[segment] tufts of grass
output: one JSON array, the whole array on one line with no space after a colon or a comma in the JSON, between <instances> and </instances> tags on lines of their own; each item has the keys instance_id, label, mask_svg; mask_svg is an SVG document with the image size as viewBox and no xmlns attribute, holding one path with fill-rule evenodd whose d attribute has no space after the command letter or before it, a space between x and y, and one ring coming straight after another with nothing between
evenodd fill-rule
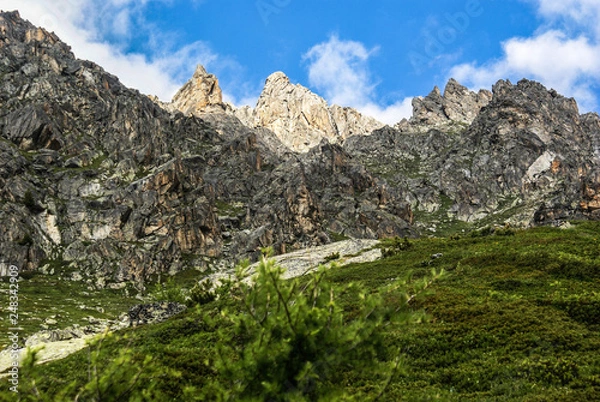
<instances>
[{"instance_id":1,"label":"tufts of grass","mask_svg":"<svg viewBox=\"0 0 600 402\"><path fill-rule=\"evenodd\" d=\"M374 262L333 268L326 273L327 280L341 285L357 284L375 295L392 282L410 275L414 278L427 277L432 269L448 271L448 275L431 286L430 291L410 304L412 309L426 311L427 317L421 325L399 326L390 322L382 334L382 350L401 350L405 369L392 377L382 400L425 401L433 400L456 401L600 401L600 282L600 223L587 222L566 230L546 227L480 236L410 240L411 247L405 247L385 258ZM224 350L218 342L222 333L227 333L242 343L244 332L233 333L232 325L221 318L221 311L231 307L232 301L224 296L157 325L123 331L130 341L127 345L115 340L106 342L108 352L131 346L135 356L153 355L158 366L181 373L175 377L156 377L156 388L171 400L190 400L190 390L201 388L215 379L215 355ZM85 384L87 356L82 352L44 366L45 377L38 387L57 393L66 378ZM367 395L374 399L380 386L378 379L363 374L349 362L340 368L330 386L342 390L349 395ZM353 312L360 311L362 299L352 292L340 294L338 302L350 321L357 319ZM393 298L382 298L388 307L398 302Z\"/></svg>"},{"instance_id":2,"label":"tufts of grass","mask_svg":"<svg viewBox=\"0 0 600 402\"><path fill-rule=\"evenodd\" d=\"M114 319L140 301L126 295L123 290L102 289L104 290L91 289L85 282L77 282L59 278L59 275L45 275L32 272L24 272L21 276L22 280L19 282L18 305L19 318L17 328L20 328L19 335L22 340L34 333L43 329L43 325L46 319L51 318L58 322L54 325L50 325L49 329L63 328L75 324L83 326L88 324L87 317L92 317L102 319ZM9 283L5 280L0 285L2 291L0 295L8 304L8 291ZM0 321L0 331L9 332L8 328L13 327L7 317ZM8 346L8 339L0 341L0 349Z\"/></svg>"}]
</instances>

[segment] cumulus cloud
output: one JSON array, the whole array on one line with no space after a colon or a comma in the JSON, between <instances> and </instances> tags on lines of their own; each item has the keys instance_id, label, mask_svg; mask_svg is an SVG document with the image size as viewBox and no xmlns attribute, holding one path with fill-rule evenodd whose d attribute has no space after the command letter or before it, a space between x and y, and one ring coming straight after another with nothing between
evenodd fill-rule
<instances>
[{"instance_id":1,"label":"cumulus cloud","mask_svg":"<svg viewBox=\"0 0 600 402\"><path fill-rule=\"evenodd\" d=\"M407 98L392 105L381 105L375 101L375 89L377 85L373 78L369 68L369 59L377 52L378 48L368 49L362 42L340 40L337 35L332 35L328 41L313 46L302 58L308 62L308 76L310 85L316 88L329 102L343 106L350 106L387 124L393 124L405 117L409 117L412 113L411 98Z\"/></svg>"},{"instance_id":2,"label":"cumulus cloud","mask_svg":"<svg viewBox=\"0 0 600 402\"><path fill-rule=\"evenodd\" d=\"M28 19L34 24L55 32L62 40L69 44L77 57L94 61L109 72L118 76L124 84L147 94L157 95L161 100L168 101L186 80L190 78L196 65L204 64L208 69L231 62L211 50L208 44L198 41L178 49L169 49L149 56L141 53L129 53L123 50L124 45L106 40L106 36L115 35L127 40L133 29L140 30L150 30L151 26L143 19L143 8L151 1L167 2L172 0L109 0L102 2L91 0L55 0L51 2L44 0L3 0L1 7L5 10L18 10L23 18Z\"/></svg>"},{"instance_id":3,"label":"cumulus cloud","mask_svg":"<svg viewBox=\"0 0 600 402\"><path fill-rule=\"evenodd\" d=\"M596 38L600 38L600 26L597 21L600 21L600 3L596 0L529 0L537 5L539 13L546 18L554 21L561 20L568 24L573 22L580 26L584 27L594 34Z\"/></svg>"},{"instance_id":4,"label":"cumulus cloud","mask_svg":"<svg viewBox=\"0 0 600 402\"><path fill-rule=\"evenodd\" d=\"M489 87L499 78L509 78L517 80L525 77L536 80L547 86L555 89L561 93L575 98L583 111L598 110L598 99L594 88L600 86L600 29L597 25L600 15L600 4L595 0L527 0L536 3L539 15L543 18L543 24L534 36L526 38L512 38L502 43L503 53L499 59L482 64L474 62L457 65L452 68L449 75L469 86L475 88Z\"/></svg>"},{"instance_id":5,"label":"cumulus cloud","mask_svg":"<svg viewBox=\"0 0 600 402\"><path fill-rule=\"evenodd\" d=\"M404 118L410 118L413 112L412 103L413 97L408 97L389 106L383 106L370 102L359 106L356 108L366 115L371 116L381 122L391 125L395 124Z\"/></svg>"}]
</instances>

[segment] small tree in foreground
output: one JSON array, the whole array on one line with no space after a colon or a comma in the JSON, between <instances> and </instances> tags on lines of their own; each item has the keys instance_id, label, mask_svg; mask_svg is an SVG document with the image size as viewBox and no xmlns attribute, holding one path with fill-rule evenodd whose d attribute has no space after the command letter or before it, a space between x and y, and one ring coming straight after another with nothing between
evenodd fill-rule
<instances>
[{"instance_id":1,"label":"small tree in foreground","mask_svg":"<svg viewBox=\"0 0 600 402\"><path fill-rule=\"evenodd\" d=\"M417 281L399 280L374 294L367 294L364 288L356 284L341 286L326 280L324 267L307 277L283 280L284 269L264 255L252 280L248 281L247 264L237 268L235 280L230 288L230 297L237 301L236 307L222 311L222 316L230 325L220 327L218 356L210 363L215 369L216 378L200 391L192 388L187 390L189 399L208 400L257 400L286 401L350 399L336 384L344 372L365 372L382 377L383 384L378 392L380 397L395 373L402 368L399 351L395 351L392 360L382 344L382 329L391 323L408 325L422 320L424 314L411 311L408 304L422 293L444 273L432 271L432 276ZM358 308L353 311L344 311L339 302L340 295L359 298Z\"/></svg>"}]
</instances>

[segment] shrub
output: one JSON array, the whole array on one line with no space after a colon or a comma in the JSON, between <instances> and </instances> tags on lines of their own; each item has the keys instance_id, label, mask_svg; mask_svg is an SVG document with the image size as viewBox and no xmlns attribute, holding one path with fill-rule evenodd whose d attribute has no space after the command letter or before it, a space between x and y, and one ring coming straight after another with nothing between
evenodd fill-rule
<instances>
[{"instance_id":1,"label":"shrub","mask_svg":"<svg viewBox=\"0 0 600 402\"><path fill-rule=\"evenodd\" d=\"M382 254L383 258L395 256L404 251L411 249L413 245L406 236L402 240L398 236L392 239L382 242L383 246L382 250Z\"/></svg>"},{"instance_id":2,"label":"shrub","mask_svg":"<svg viewBox=\"0 0 600 402\"><path fill-rule=\"evenodd\" d=\"M32 192L29 190L27 190L24 195L23 198L23 205L31 212L35 214L39 213L40 212L44 210L37 204Z\"/></svg>"},{"instance_id":3,"label":"shrub","mask_svg":"<svg viewBox=\"0 0 600 402\"><path fill-rule=\"evenodd\" d=\"M491 227L487 226L485 227L477 230L473 230L473 231L469 233L469 236L473 238L482 237L486 237L491 235L494 233L494 229Z\"/></svg>"},{"instance_id":4,"label":"shrub","mask_svg":"<svg viewBox=\"0 0 600 402\"><path fill-rule=\"evenodd\" d=\"M169 278L166 282L160 283L156 283L150 295L154 300L161 301L167 301L176 302L181 304L185 304L187 299L187 292L181 287L177 284L173 278Z\"/></svg>"},{"instance_id":5,"label":"shrub","mask_svg":"<svg viewBox=\"0 0 600 402\"><path fill-rule=\"evenodd\" d=\"M198 283L190 290L189 295L187 302L188 306L199 305L203 305L209 303L213 301L217 298L217 294L215 292L213 283L209 278L203 281Z\"/></svg>"},{"instance_id":6,"label":"shrub","mask_svg":"<svg viewBox=\"0 0 600 402\"><path fill-rule=\"evenodd\" d=\"M88 359L87 382L80 386L74 381L70 382L57 393L50 395L44 390L40 388L38 384L43 383L44 369L38 365L38 350L29 350L21 366L19 379L18 394L11 391L0 392L0 400L41 401L69 401L76 400L97 402L102 401L143 401L162 400L163 395L156 388L155 377L167 375L175 378L181 376L178 372L158 366L150 356L140 357L135 355L130 347L121 348L115 358L106 362L101 356L105 354L102 350L103 342L114 334L106 333L88 342ZM19 399L14 399L16 394Z\"/></svg>"},{"instance_id":7,"label":"shrub","mask_svg":"<svg viewBox=\"0 0 600 402\"><path fill-rule=\"evenodd\" d=\"M339 286L326 280L323 268L303 279L283 280L284 269L263 257L251 282L247 281L247 269L238 266L235 279L230 288L229 299L235 302L235 307L222 310L221 315L230 324L219 328L218 354L210 364L215 369L215 378L200 391L189 388L187 397L199 400L238 400L246 398L252 400L316 400L320 398L344 398L343 392L331 386L344 370L369 373L373 376L388 377L378 393L383 393L391 378L401 365L401 360L385 361L388 356L399 354L383 347L381 335L384 326L392 322L399 324L413 323L422 319L422 314L413 312L408 308L412 300L423 293L440 273L416 282L398 281L374 295L369 295L358 285ZM358 311L352 311L352 321L336 301L341 293L351 293L362 300Z\"/></svg>"},{"instance_id":8,"label":"shrub","mask_svg":"<svg viewBox=\"0 0 600 402\"><path fill-rule=\"evenodd\" d=\"M548 385L560 385L565 386L580 377L578 364L568 359L558 358L560 359L541 359L537 360L527 359L522 362L519 372L520 376L524 377L530 380L541 382Z\"/></svg>"},{"instance_id":9,"label":"shrub","mask_svg":"<svg viewBox=\"0 0 600 402\"><path fill-rule=\"evenodd\" d=\"M505 227L503 228L496 228L494 232L495 235L500 236L515 236L516 232L515 230L509 227Z\"/></svg>"}]
</instances>

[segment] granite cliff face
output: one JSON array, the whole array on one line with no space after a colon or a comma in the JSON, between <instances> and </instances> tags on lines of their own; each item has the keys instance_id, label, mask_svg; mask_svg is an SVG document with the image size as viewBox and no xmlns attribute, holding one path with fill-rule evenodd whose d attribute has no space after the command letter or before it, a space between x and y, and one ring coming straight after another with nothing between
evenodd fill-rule
<instances>
[{"instance_id":1,"label":"granite cliff face","mask_svg":"<svg viewBox=\"0 0 600 402\"><path fill-rule=\"evenodd\" d=\"M27 270L39 270L89 282L91 286L121 287L127 281L139 283L158 274L192 268L201 269L226 264L247 256L256 258L261 247L272 246L280 252L331 242L333 234L361 237L415 234L410 226L411 212L400 194L390 194L382 204L380 194L384 191L381 181L347 155L339 145L322 144L303 155L292 153L270 130L245 127L232 113L204 113L205 119L171 110L124 86L115 77L93 63L76 59L67 45L53 35L22 20L16 13L0 13L0 244L0 271L11 263ZM190 86L182 88L179 105L192 111L220 104L220 93L215 79L209 86L211 77L199 68ZM201 91L195 99L181 94Z\"/></svg>"},{"instance_id":2,"label":"granite cliff face","mask_svg":"<svg viewBox=\"0 0 600 402\"><path fill-rule=\"evenodd\" d=\"M451 79L442 95L439 90L414 101L414 116L392 129L349 108L331 106L302 86L292 84L282 72L271 75L255 108L236 109L223 103L217 78L200 68L169 104L162 104L125 86L95 63L78 60L56 36L21 19L17 13L0 13L0 275L8 264L88 282L92 286L122 287L127 281L142 286L144 281L162 273L224 267L241 258L258 256L262 247L273 246L278 253L327 243L345 237L373 239L392 236L413 236L474 225L501 224L547 224L573 218L597 219L600 215L600 118L595 114L580 115L574 100L563 97L534 82L523 80L516 85L501 80L489 91L472 92Z\"/></svg>"},{"instance_id":3,"label":"granite cliff face","mask_svg":"<svg viewBox=\"0 0 600 402\"><path fill-rule=\"evenodd\" d=\"M489 98L486 92L481 96L467 95L467 113L459 108L454 114L442 112L448 103L447 95L438 98L436 90L426 98L415 102L416 116L402 124L402 132L388 127L374 133L369 137L353 137L344 144L344 149L370 168L373 173L386 178L387 184L404 191L421 227L433 231L439 226L450 226L458 222L510 223L514 225L549 223L575 218L597 218L600 211L597 207L598 191L600 120L597 114L580 115L575 100L565 98L535 82L522 80L516 86L507 81L500 81L493 87L493 94L486 106L481 107L471 123L466 119L480 104L472 100ZM437 111L426 118L434 125L428 130L424 130L424 109Z\"/></svg>"}]
</instances>

